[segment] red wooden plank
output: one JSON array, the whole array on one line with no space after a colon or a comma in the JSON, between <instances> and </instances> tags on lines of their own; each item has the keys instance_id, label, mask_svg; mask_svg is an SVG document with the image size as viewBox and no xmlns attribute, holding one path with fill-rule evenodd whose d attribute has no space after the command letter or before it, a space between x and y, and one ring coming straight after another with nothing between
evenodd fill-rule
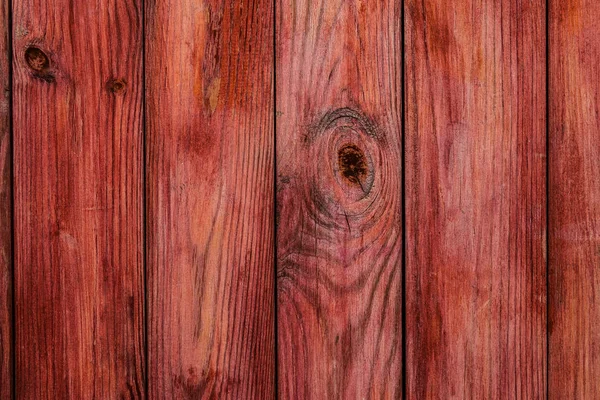
<instances>
[{"instance_id":1,"label":"red wooden plank","mask_svg":"<svg viewBox=\"0 0 600 400\"><path fill-rule=\"evenodd\" d=\"M273 150L273 44L272 0L242 0L234 2L219 0L148 0L146 4L146 57L148 178L147 183L148 209L149 386L149 397L153 399L226 398L240 399L247 398L266 399L274 397L274 357Z\"/></svg>"},{"instance_id":2,"label":"red wooden plank","mask_svg":"<svg viewBox=\"0 0 600 400\"><path fill-rule=\"evenodd\" d=\"M12 206L11 171L10 106L10 89L8 40L8 27L9 5L8 1L1 1L0 6L0 89L3 89L3 94L0 98L0 399L10 399L12 395L12 352L11 348L12 340L12 220L11 214Z\"/></svg>"},{"instance_id":3,"label":"red wooden plank","mask_svg":"<svg viewBox=\"0 0 600 400\"><path fill-rule=\"evenodd\" d=\"M143 279L142 218L143 214L142 161L141 0L54 1L13 0L14 80L15 275L16 328L16 385L17 399L93 399L142 398L144 365L143 322Z\"/></svg>"},{"instance_id":4,"label":"red wooden plank","mask_svg":"<svg viewBox=\"0 0 600 400\"><path fill-rule=\"evenodd\" d=\"M600 88L600 4L594 0L561 1L551 0L549 12L549 106L549 264L549 393L551 398L594 399L600 397L600 271L600 159L600 122L598 115Z\"/></svg>"},{"instance_id":5,"label":"red wooden plank","mask_svg":"<svg viewBox=\"0 0 600 400\"><path fill-rule=\"evenodd\" d=\"M401 270L402 251L401 174L401 2L388 0L367 2L357 0L299 1L279 0L277 8L277 106L278 304L279 394L282 399L397 398L401 396L402 329Z\"/></svg>"},{"instance_id":6,"label":"red wooden plank","mask_svg":"<svg viewBox=\"0 0 600 400\"><path fill-rule=\"evenodd\" d=\"M406 0L406 118L407 306L407 398L483 398L487 399L544 398L546 391L546 283L545 240L546 218L545 132L545 1L513 0L420 1Z\"/></svg>"}]
</instances>

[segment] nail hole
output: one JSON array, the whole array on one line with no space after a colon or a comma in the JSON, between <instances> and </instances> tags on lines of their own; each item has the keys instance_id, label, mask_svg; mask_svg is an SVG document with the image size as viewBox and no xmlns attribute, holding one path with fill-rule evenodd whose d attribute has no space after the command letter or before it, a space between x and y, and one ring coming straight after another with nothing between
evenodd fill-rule
<instances>
[{"instance_id":1,"label":"nail hole","mask_svg":"<svg viewBox=\"0 0 600 400\"><path fill-rule=\"evenodd\" d=\"M361 149L353 144L347 144L338 151L338 163L340 172L344 178L352 184L363 187L363 183L367 176L368 172L367 164L365 160L365 156Z\"/></svg>"},{"instance_id":2,"label":"nail hole","mask_svg":"<svg viewBox=\"0 0 600 400\"><path fill-rule=\"evenodd\" d=\"M125 91L126 87L126 81L122 79L118 79L115 78L111 79L107 82L107 90L108 90L113 93L117 94Z\"/></svg>"}]
</instances>

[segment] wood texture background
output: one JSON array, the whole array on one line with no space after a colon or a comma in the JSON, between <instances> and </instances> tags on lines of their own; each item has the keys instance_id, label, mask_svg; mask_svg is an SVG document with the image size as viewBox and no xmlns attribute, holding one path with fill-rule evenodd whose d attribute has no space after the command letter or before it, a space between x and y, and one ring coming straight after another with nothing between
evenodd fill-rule
<instances>
[{"instance_id":1,"label":"wood texture background","mask_svg":"<svg viewBox=\"0 0 600 400\"><path fill-rule=\"evenodd\" d=\"M12 222L11 149L10 121L11 117L10 100L10 92L11 86L9 64L10 66L9 39L9 17L10 13L8 1L1 1L0 6L0 87L2 91L0 95L0 399L10 399L13 393L12 346L13 341L12 310L12 291L13 287L12 270Z\"/></svg>"},{"instance_id":2,"label":"wood texture background","mask_svg":"<svg viewBox=\"0 0 600 400\"><path fill-rule=\"evenodd\" d=\"M598 114L600 89L600 28L597 21L600 16L600 3L588 0L563 2L551 0L549 12L549 109L548 118L550 130L549 141L549 259L549 393L551 398L600 399L600 270L600 123Z\"/></svg>"},{"instance_id":3,"label":"wood texture background","mask_svg":"<svg viewBox=\"0 0 600 400\"><path fill-rule=\"evenodd\" d=\"M87 2L24 0L13 2L13 99L15 238L15 322L16 394L21 399L97 399L140 398L144 396L144 352L143 221L142 30L141 0L99 0Z\"/></svg>"},{"instance_id":4,"label":"wood texture background","mask_svg":"<svg viewBox=\"0 0 600 400\"><path fill-rule=\"evenodd\" d=\"M53 0L9 0L0 3L0 220L0 399L257 399L600 398L599 274L600 252L600 130L598 115L600 85L600 6L591 0L327 0Z\"/></svg>"},{"instance_id":5,"label":"wood texture background","mask_svg":"<svg viewBox=\"0 0 600 400\"><path fill-rule=\"evenodd\" d=\"M402 121L401 98L401 3L392 1L371 2L353 1L281 1L277 5L277 151L278 301L279 395L283 398L398 398L401 394L402 339L401 334L402 278L401 147Z\"/></svg>"},{"instance_id":6,"label":"wood texture background","mask_svg":"<svg viewBox=\"0 0 600 400\"><path fill-rule=\"evenodd\" d=\"M405 4L406 24L406 204L407 393L409 398L478 398L495 399L544 397L546 384L546 292L545 233L546 227L545 122L546 100L545 3L541 1L428 1L406 0Z\"/></svg>"},{"instance_id":7,"label":"wood texture background","mask_svg":"<svg viewBox=\"0 0 600 400\"><path fill-rule=\"evenodd\" d=\"M275 383L274 328L273 177L274 159L273 102L273 3L265 0L229 2L223 1L174 0L170 1L146 0L147 127L148 271L149 397L153 399L240 398L268 399L273 396Z\"/></svg>"}]
</instances>

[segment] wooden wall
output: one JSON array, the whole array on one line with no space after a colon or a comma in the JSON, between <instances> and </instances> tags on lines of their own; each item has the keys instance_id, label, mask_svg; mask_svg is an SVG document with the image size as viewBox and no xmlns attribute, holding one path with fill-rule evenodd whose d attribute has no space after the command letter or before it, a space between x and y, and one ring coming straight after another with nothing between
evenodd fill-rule
<instances>
[{"instance_id":1,"label":"wooden wall","mask_svg":"<svg viewBox=\"0 0 600 400\"><path fill-rule=\"evenodd\" d=\"M53 0L5 0L0 2L0 281L0 399L430 399L600 398L600 363L600 127L600 5L591 0L327 0Z\"/></svg>"}]
</instances>

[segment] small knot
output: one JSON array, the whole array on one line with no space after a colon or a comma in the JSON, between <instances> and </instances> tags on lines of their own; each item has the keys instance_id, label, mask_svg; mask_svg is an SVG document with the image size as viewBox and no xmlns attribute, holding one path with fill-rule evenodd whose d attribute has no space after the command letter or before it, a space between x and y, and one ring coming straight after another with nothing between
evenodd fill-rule
<instances>
[{"instance_id":1,"label":"small knot","mask_svg":"<svg viewBox=\"0 0 600 400\"><path fill-rule=\"evenodd\" d=\"M115 94L123 93L126 89L126 81L123 79L112 78L106 83L107 90Z\"/></svg>"},{"instance_id":2,"label":"small knot","mask_svg":"<svg viewBox=\"0 0 600 400\"><path fill-rule=\"evenodd\" d=\"M45 53L40 49L36 47L28 47L25 52L25 57L26 61L30 68L36 71L43 71L49 68L49 60Z\"/></svg>"},{"instance_id":3,"label":"small knot","mask_svg":"<svg viewBox=\"0 0 600 400\"><path fill-rule=\"evenodd\" d=\"M368 168L364 153L362 151L359 147L353 144L347 144L338 150L338 161L339 171L346 180L352 184L360 186L364 192L363 184L368 174Z\"/></svg>"},{"instance_id":4,"label":"small knot","mask_svg":"<svg viewBox=\"0 0 600 400\"><path fill-rule=\"evenodd\" d=\"M25 50L25 60L27 64L31 69L33 73L33 76L46 82L54 82L55 79L53 74L50 71L50 62L48 56L40 49L33 46L29 47Z\"/></svg>"}]
</instances>

